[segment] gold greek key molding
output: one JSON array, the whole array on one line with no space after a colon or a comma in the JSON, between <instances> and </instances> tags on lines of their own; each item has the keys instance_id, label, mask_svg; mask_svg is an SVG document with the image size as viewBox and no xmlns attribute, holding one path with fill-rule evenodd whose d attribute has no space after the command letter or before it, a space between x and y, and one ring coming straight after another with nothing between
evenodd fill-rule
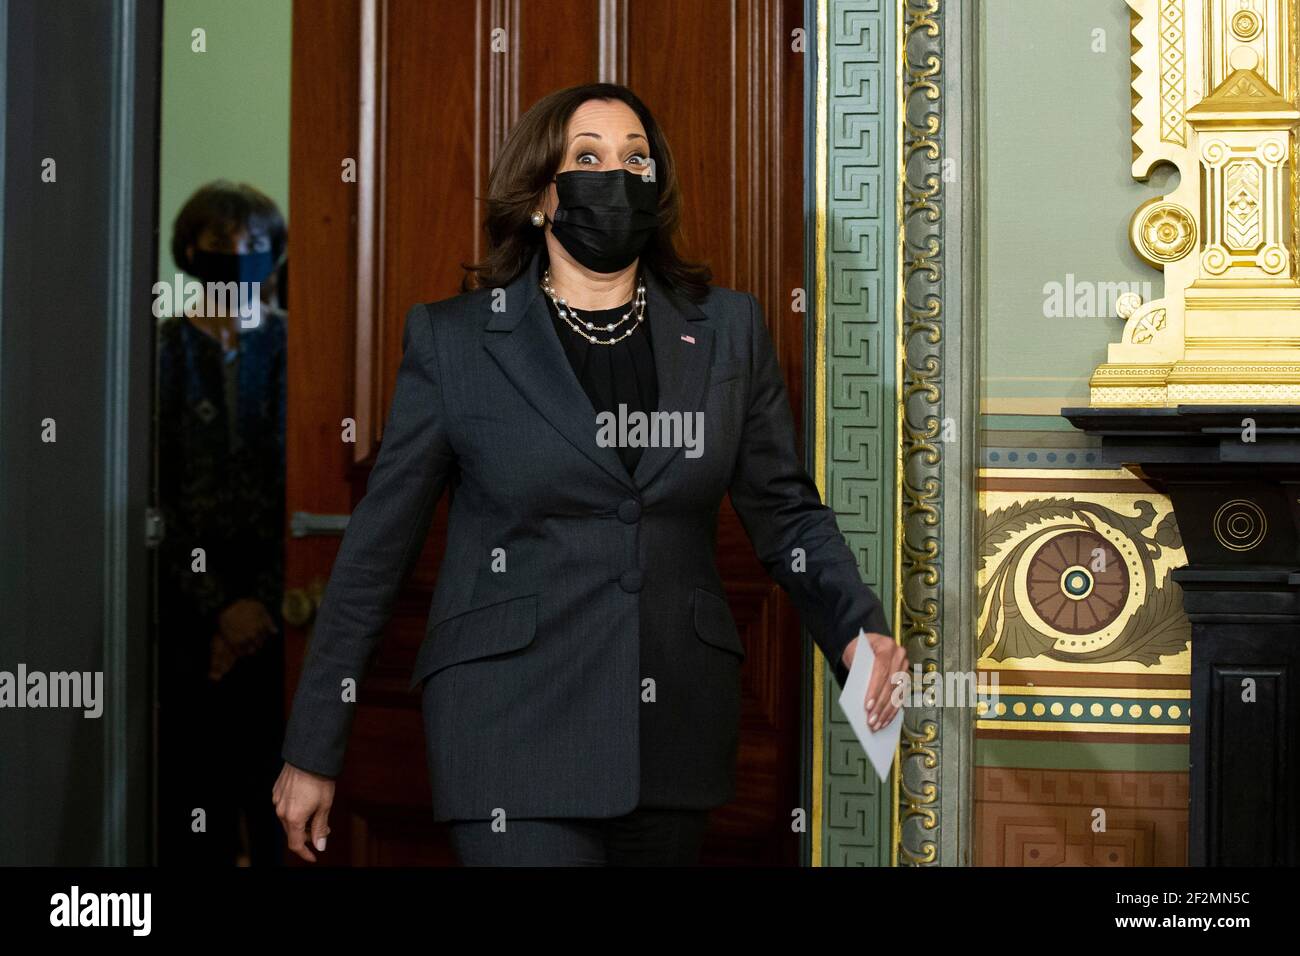
<instances>
[{"instance_id":1,"label":"gold greek key molding","mask_svg":"<svg viewBox=\"0 0 1300 956\"><path fill-rule=\"evenodd\" d=\"M1291 374L1300 357L1300 264L1297 257L1300 211L1298 75L1297 0L1126 0L1132 12L1133 176L1145 181L1158 164L1172 164L1181 176L1172 193L1147 202L1135 211L1128 231L1135 254L1165 274L1165 298L1120 309L1125 329L1089 382L1093 406L1210 403L1300 402L1300 387Z\"/></svg>"}]
</instances>

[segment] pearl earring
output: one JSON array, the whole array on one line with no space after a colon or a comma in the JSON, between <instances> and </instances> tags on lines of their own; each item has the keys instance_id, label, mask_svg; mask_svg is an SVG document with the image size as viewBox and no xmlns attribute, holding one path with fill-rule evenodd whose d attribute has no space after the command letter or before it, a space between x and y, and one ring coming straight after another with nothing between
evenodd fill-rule
<instances>
[{"instance_id":1,"label":"pearl earring","mask_svg":"<svg viewBox=\"0 0 1300 956\"><path fill-rule=\"evenodd\" d=\"M544 214L541 210L537 210L532 213L531 218L532 225L535 227L540 228L545 224L545 218Z\"/></svg>"}]
</instances>

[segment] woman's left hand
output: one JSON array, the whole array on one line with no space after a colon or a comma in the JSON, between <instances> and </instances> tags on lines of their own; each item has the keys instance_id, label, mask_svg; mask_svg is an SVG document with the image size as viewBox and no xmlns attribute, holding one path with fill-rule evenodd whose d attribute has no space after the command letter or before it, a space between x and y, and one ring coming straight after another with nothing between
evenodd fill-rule
<instances>
[{"instance_id":1,"label":"woman's left hand","mask_svg":"<svg viewBox=\"0 0 1300 956\"><path fill-rule=\"evenodd\" d=\"M901 672L905 680L907 672L907 655L905 649L891 637L876 633L866 633L866 638L874 655L873 667L868 682L864 705L866 710L868 726L875 731L887 725L894 717L899 708L894 701L894 688L898 682L892 678ZM846 648L843 657L846 667L851 669L860 637L855 637Z\"/></svg>"},{"instance_id":2,"label":"woman's left hand","mask_svg":"<svg viewBox=\"0 0 1300 956\"><path fill-rule=\"evenodd\" d=\"M241 654L229 644L221 632L217 631L211 638L210 645L209 680L219 682L233 667L238 660Z\"/></svg>"}]
</instances>

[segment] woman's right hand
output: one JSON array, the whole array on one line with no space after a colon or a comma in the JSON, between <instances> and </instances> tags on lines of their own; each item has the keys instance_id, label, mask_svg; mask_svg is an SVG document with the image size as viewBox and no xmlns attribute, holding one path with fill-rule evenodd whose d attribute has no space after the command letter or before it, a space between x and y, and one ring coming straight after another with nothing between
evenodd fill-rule
<instances>
[{"instance_id":1,"label":"woman's right hand","mask_svg":"<svg viewBox=\"0 0 1300 956\"><path fill-rule=\"evenodd\" d=\"M274 620L265 606L260 601L250 598L241 598L226 606L218 615L218 629L231 647L240 655L250 654L257 650L265 639L276 630Z\"/></svg>"},{"instance_id":2,"label":"woman's right hand","mask_svg":"<svg viewBox=\"0 0 1300 956\"><path fill-rule=\"evenodd\" d=\"M334 795L335 783L333 779L299 769L286 762L273 788L272 795L277 814L287 835L289 849L306 861L317 862L305 838L309 836L311 845L323 853L326 846L326 837L329 833L328 816Z\"/></svg>"}]
</instances>

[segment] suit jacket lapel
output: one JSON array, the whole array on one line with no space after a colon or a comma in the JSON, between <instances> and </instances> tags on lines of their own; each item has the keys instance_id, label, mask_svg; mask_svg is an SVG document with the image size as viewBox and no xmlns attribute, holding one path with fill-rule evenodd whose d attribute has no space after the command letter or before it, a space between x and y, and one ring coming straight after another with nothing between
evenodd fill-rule
<instances>
[{"instance_id":1,"label":"suit jacket lapel","mask_svg":"<svg viewBox=\"0 0 1300 956\"><path fill-rule=\"evenodd\" d=\"M659 390L659 410L667 413L680 412L684 417L697 411L702 404L712 350L713 332L698 321L706 316L693 303L677 294L650 271L646 269L646 320L649 324ZM645 488L670 461L684 453L681 447L659 446L644 449L633 477L638 488ZM708 440L701 434L700 441Z\"/></svg>"},{"instance_id":2,"label":"suit jacket lapel","mask_svg":"<svg viewBox=\"0 0 1300 956\"><path fill-rule=\"evenodd\" d=\"M596 440L597 428L596 413L576 376L556 335L545 299L540 289L540 256L535 253L529 267L504 290L504 311L493 314L486 327L489 333L485 347L529 403L575 447L624 486L635 487L615 448L600 446Z\"/></svg>"}]
</instances>

